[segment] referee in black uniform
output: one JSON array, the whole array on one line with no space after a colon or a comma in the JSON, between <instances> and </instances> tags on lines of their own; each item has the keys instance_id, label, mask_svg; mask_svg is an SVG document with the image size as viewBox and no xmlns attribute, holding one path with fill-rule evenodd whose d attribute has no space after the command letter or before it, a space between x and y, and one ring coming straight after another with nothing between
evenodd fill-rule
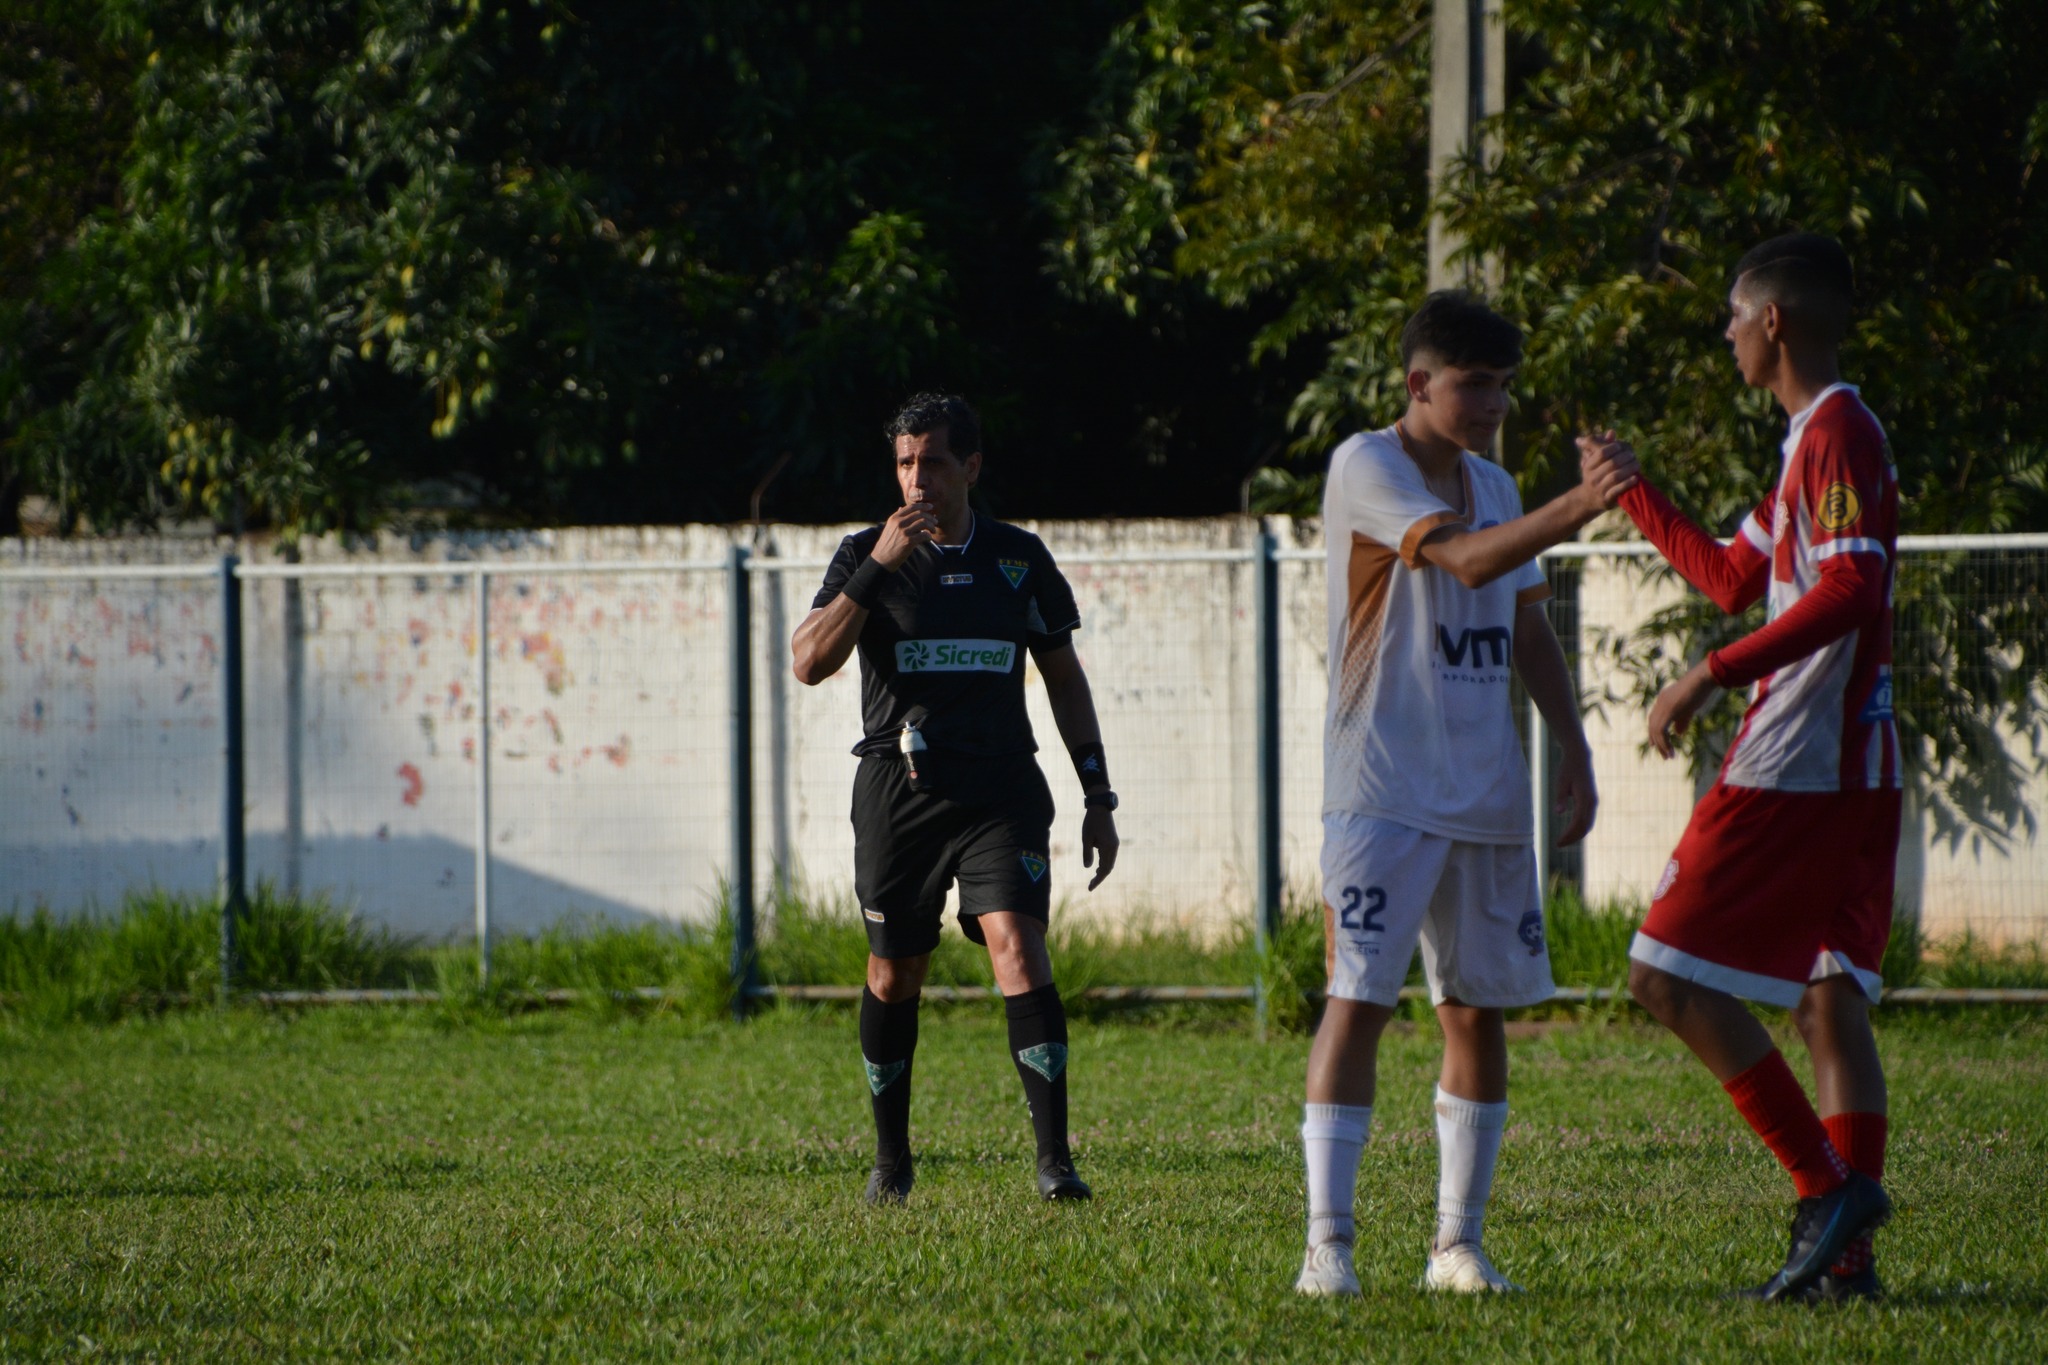
<instances>
[{"instance_id":1,"label":"referee in black uniform","mask_svg":"<svg viewBox=\"0 0 2048 1365\"><path fill-rule=\"evenodd\" d=\"M982 466L980 421L962 397L927 393L910 398L886 429L904 505L885 522L842 541L809 613L793 635L794 675L807 686L824 681L859 648L865 725L851 807L856 837L856 888L871 946L858 1028L877 1132L876 1160L865 1194L872 1203L902 1203L914 1184L907 1125L919 1003L948 888L958 879L962 931L987 948L1006 1010L1010 1046L1036 1131L1038 1191L1046 1200L1088 1199L1091 1191L1075 1172L1067 1135L1067 1028L1045 943L1050 904L1049 830L1055 812L1025 708L1023 653L1031 651L1084 790L1083 864L1096 867L1090 891L1112 871L1118 848L1111 791L1090 690L1070 639L1080 620L1071 590L1036 535L974 514L968 496Z\"/></svg>"}]
</instances>

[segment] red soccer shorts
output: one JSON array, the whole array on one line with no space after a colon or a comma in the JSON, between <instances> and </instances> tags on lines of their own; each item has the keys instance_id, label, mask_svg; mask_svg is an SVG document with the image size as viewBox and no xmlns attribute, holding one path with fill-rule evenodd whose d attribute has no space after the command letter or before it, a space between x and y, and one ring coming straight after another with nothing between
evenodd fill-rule
<instances>
[{"instance_id":1,"label":"red soccer shorts","mask_svg":"<svg viewBox=\"0 0 2048 1365\"><path fill-rule=\"evenodd\" d=\"M1745 999L1787 1007L1796 1005L1809 982L1849 973L1875 1002L1882 986L1878 969L1890 934L1902 795L1897 789L1813 793L1730 787L1718 781L1701 799L1653 894L1652 906L1630 949L1634 960Z\"/></svg>"}]
</instances>

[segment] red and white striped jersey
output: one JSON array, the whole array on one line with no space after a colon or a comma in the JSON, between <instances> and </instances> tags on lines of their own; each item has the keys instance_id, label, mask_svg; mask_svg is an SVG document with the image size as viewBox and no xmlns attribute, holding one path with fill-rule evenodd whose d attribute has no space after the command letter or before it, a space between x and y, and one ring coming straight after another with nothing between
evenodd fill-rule
<instances>
[{"instance_id":1,"label":"red and white striped jersey","mask_svg":"<svg viewBox=\"0 0 2048 1365\"><path fill-rule=\"evenodd\" d=\"M1778 486L1743 523L1733 543L1722 547L1645 482L1625 493L1620 504L1684 577L1729 612L1740 612L1768 594L1768 622L1762 629L1709 655L1709 667L1723 687L1754 686L1749 708L1723 766L1722 779L1729 786L1803 792L1897 788L1900 784L1899 748L1892 703L1892 607L1898 510L1897 478L1883 430L1850 385L1837 383L1791 419Z\"/></svg>"},{"instance_id":2,"label":"red and white striped jersey","mask_svg":"<svg viewBox=\"0 0 2048 1365\"><path fill-rule=\"evenodd\" d=\"M1855 576L1879 579L1882 593L1857 594L1865 611L1846 632L1782 663L1765 638L1771 626L1715 655L1712 666L1725 685L1755 680L1751 704L1724 764L1723 779L1728 785L1791 791L1863 790L1901 785L1898 742L1892 702L1893 618L1898 502L1897 474L1882 427L1851 385L1837 383L1791 419L1778 488L1741 524L1740 540L1769 557L1768 614L1774 627L1820 586L1832 560L1845 556L1863 560Z\"/></svg>"}]
</instances>

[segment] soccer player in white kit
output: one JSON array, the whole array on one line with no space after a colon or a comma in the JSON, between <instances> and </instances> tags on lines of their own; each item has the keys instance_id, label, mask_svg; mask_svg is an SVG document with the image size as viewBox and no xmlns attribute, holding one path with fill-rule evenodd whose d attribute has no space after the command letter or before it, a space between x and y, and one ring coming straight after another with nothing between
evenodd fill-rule
<instances>
[{"instance_id":1,"label":"soccer player in white kit","mask_svg":"<svg viewBox=\"0 0 2048 1365\"><path fill-rule=\"evenodd\" d=\"M1534 862L1529 776L1509 705L1511 671L1519 675L1563 750L1555 796L1572 814L1560 843L1574 843L1592 827L1597 798L1574 685L1542 602L1550 595L1535 555L1573 536L1635 482L1633 459L1582 460L1582 484L1525 516L1513 477L1484 457L1508 409L1508 387L1522 352L1520 330L1469 295L1434 293L1406 326L1401 340L1409 406L1394 427L1350 437L1333 453L1322 510L1328 557L1329 657L1322 875L1329 963L1329 1002L1309 1057L1303 1130L1309 1199L1308 1246L1296 1288L1306 1294L1359 1294L1353 1263L1355 1185L1375 1095L1377 1046L1419 941L1446 1045L1435 1105L1441 1154L1438 1230L1424 1271L1427 1288L1471 1292L1513 1290L1482 1251L1481 1232L1507 1109L1504 1009L1538 1003L1554 994Z\"/></svg>"}]
</instances>

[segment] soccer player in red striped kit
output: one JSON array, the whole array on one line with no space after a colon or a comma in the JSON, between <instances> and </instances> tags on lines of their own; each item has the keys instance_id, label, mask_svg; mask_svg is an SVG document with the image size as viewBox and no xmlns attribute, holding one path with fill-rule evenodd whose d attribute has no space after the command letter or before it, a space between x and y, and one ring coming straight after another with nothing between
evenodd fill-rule
<instances>
[{"instance_id":1,"label":"soccer player in red striped kit","mask_svg":"<svg viewBox=\"0 0 2048 1365\"><path fill-rule=\"evenodd\" d=\"M1716 689L1752 686L1751 701L1715 784L1697 804L1631 948L1630 992L1710 1068L1740 1112L1792 1176L1798 1198L1786 1264L1745 1298L1800 1301L1878 1296L1870 1234L1891 1212L1880 1182L1888 1123L1885 1079L1869 1020L1890 925L1901 809L1900 754L1892 706L1892 605L1898 508L1897 477L1882 427L1838 369L1854 285L1845 251L1831 238L1801 232L1766 241L1739 262L1726 335L1745 383L1770 390L1790 418L1779 482L1724 548L1645 481L1623 494L1619 504L1686 580L1732 614L1767 599L1767 625L1713 652L1661 692L1649 712L1649 742L1664 757ZM1809 1099L1745 999L1788 1007L1814 1064L1818 1104ZM1633 462L1633 453L1611 436L1580 439L1584 460Z\"/></svg>"}]
</instances>

